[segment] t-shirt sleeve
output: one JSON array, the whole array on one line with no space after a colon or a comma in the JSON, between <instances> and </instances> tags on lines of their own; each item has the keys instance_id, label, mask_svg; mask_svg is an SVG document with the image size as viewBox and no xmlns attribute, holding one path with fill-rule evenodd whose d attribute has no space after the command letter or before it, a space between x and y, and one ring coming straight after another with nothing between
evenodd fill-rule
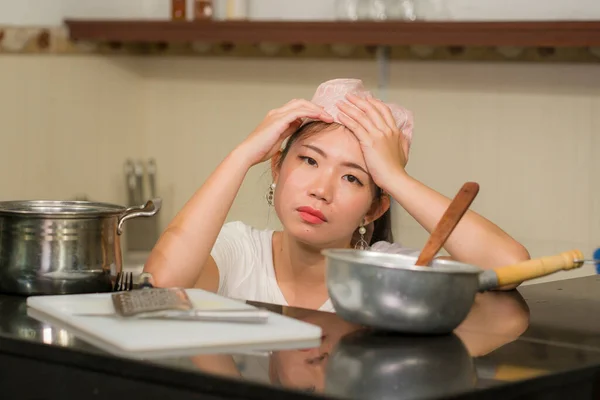
<instances>
[{"instance_id":1,"label":"t-shirt sleeve","mask_svg":"<svg viewBox=\"0 0 600 400\"><path fill-rule=\"evenodd\" d=\"M239 269L244 265L244 257L247 252L245 248L247 245L245 238L247 229L246 225L239 221L235 221L224 224L210 253L215 262L219 272L219 277L218 294L227 295L228 291L235 280L235 276L240 273Z\"/></svg>"}]
</instances>

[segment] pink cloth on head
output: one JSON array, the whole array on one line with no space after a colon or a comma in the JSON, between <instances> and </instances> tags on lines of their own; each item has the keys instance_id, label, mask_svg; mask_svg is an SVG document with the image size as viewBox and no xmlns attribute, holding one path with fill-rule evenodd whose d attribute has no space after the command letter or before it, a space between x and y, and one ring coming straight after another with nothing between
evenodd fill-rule
<instances>
[{"instance_id":1,"label":"pink cloth on head","mask_svg":"<svg viewBox=\"0 0 600 400\"><path fill-rule=\"evenodd\" d=\"M338 115L340 111L336 105L337 101L344 101L348 103L345 97L348 92L364 99L368 95L373 95L364 86L362 81L358 79L333 79L325 82L319 85L312 99L312 102L324 108L333 117L335 122L341 124L338 119ZM398 105L386 103L390 110L397 126L402 132L408 142L409 148L412 140L413 126L413 116L410 111Z\"/></svg>"}]
</instances>

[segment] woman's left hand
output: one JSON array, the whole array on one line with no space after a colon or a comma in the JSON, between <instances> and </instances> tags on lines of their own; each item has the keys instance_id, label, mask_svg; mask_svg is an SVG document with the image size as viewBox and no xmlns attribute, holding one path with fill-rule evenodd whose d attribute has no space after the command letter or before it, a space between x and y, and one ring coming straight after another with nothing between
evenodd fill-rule
<instances>
[{"instance_id":1,"label":"woman's left hand","mask_svg":"<svg viewBox=\"0 0 600 400\"><path fill-rule=\"evenodd\" d=\"M404 168L407 162L408 143L400 129L396 127L395 121L388 106L376 99L369 97L365 99L350 94L346 96L351 105L345 102L338 102L337 106L342 111L338 116L340 122L353 132L359 141L368 169L376 185L385 190L385 184L399 174L405 173Z\"/></svg>"}]
</instances>

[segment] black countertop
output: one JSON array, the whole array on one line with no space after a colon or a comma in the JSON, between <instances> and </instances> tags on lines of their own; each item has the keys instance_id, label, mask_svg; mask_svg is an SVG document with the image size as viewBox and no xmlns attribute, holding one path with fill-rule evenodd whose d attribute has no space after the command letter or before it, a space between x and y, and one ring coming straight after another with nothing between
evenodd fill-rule
<instances>
[{"instance_id":1,"label":"black countertop","mask_svg":"<svg viewBox=\"0 0 600 400\"><path fill-rule=\"evenodd\" d=\"M28 317L24 297L0 295L0 390L10 398L37 398L80 397L110 398L134 395L138 398L216 398L249 399L271 397L288 399L321 396L338 399L527 398L600 398L600 277L592 276L521 287L518 291L481 293L469 316L451 336L418 337L370 331L347 323L332 313L286 308L286 315L301 315L303 320L322 326L324 335L318 348L252 353L191 354L187 357L145 361L133 360L107 353L77 338L68 330ZM281 313L284 307L260 304Z\"/></svg>"}]
</instances>

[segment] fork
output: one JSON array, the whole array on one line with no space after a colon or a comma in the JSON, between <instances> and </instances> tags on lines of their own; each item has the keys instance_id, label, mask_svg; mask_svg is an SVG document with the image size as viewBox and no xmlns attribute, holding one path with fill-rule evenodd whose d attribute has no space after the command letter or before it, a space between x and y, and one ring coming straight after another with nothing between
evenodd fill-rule
<instances>
[{"instance_id":1,"label":"fork","mask_svg":"<svg viewBox=\"0 0 600 400\"><path fill-rule=\"evenodd\" d=\"M133 288L133 272L118 272L115 283L113 287L113 292L126 291L131 291Z\"/></svg>"}]
</instances>

